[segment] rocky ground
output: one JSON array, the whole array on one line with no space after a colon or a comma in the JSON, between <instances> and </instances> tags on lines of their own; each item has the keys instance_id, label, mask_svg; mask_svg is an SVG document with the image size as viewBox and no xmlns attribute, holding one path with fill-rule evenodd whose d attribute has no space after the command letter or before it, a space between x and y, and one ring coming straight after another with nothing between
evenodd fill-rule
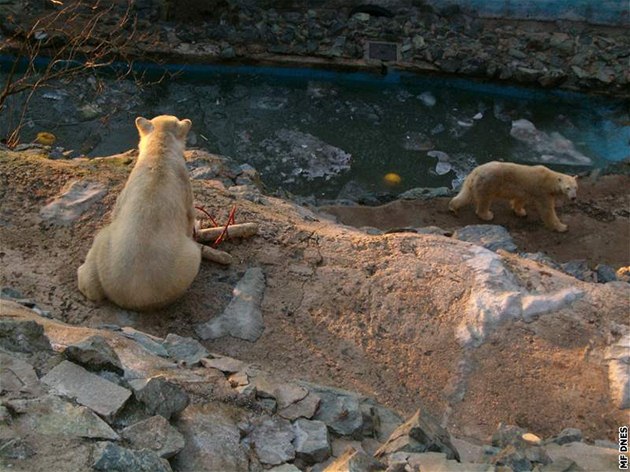
<instances>
[{"instance_id":1,"label":"rocky ground","mask_svg":"<svg viewBox=\"0 0 630 472\"><path fill-rule=\"evenodd\" d=\"M0 321L0 348L5 359L0 394L0 460L13 470L49 470L54 456L56 470L198 470L258 470L279 466L278 470L324 470L323 462L332 470L436 470L491 470L502 465L521 470L615 470L617 453L609 447L627 416L629 384L627 373L629 283L615 280L614 270L584 268L575 279L565 260L527 254L543 248L523 244L522 232L538 223L510 222L513 217L498 211L496 219L514 233L514 242L502 227L459 226L453 237L415 232L384 233L374 228L361 230L333 223L329 216L259 192L255 172L246 166L240 171L224 159L197 151L188 152L189 168L195 169L195 200L222 221L232 206L237 205L237 222L258 222L259 234L254 238L223 243L236 262L227 268L205 263L187 295L167 309L142 314L87 302L76 289L76 270L85 256L96 230L104 224L133 163L133 153L102 159L52 160L38 147L19 153L0 151L0 190L3 202L0 223L3 298ZM585 241L578 222L592 217L585 208L560 209L571 228L555 245L571 245L573 230L579 234L577 247ZM588 222L598 235L629 218L610 204L611 221ZM440 200L430 222L451 229L468 218L444 223ZM613 268L627 263L627 254L602 260ZM383 216L368 219L371 226L386 228ZM404 226L427 225L414 219ZM610 201L625 201L613 192ZM584 192L597 191L597 181Z\"/></svg>"}]
</instances>

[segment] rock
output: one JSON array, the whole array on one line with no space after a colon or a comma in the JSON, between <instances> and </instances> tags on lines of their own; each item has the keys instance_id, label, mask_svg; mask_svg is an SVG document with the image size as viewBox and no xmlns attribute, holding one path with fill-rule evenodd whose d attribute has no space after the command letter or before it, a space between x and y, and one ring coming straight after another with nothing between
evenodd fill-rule
<instances>
[{"instance_id":1,"label":"rock","mask_svg":"<svg viewBox=\"0 0 630 472\"><path fill-rule=\"evenodd\" d=\"M581 442L574 442L565 445L549 444L546 445L546 451L554 463L560 459L568 459L575 462L581 470L588 471L609 471L618 470L618 460L619 454L618 450L588 445Z\"/></svg>"},{"instance_id":2,"label":"rock","mask_svg":"<svg viewBox=\"0 0 630 472\"><path fill-rule=\"evenodd\" d=\"M86 181L73 181L63 189L60 195L40 210L40 217L43 219L59 225L66 225L71 223L77 219L97 201L98 201L107 193L107 189L102 183Z\"/></svg>"},{"instance_id":3,"label":"rock","mask_svg":"<svg viewBox=\"0 0 630 472\"><path fill-rule=\"evenodd\" d=\"M17 460L23 460L33 456L36 454L35 450L24 440L21 438L14 438L5 442L0 440L0 459Z\"/></svg>"},{"instance_id":4,"label":"rock","mask_svg":"<svg viewBox=\"0 0 630 472\"><path fill-rule=\"evenodd\" d=\"M69 361L65 360L54 368L40 380L59 394L75 399L80 404L86 406L105 418L111 418L120 410L131 395L130 391L100 377Z\"/></svg>"},{"instance_id":5,"label":"rock","mask_svg":"<svg viewBox=\"0 0 630 472\"><path fill-rule=\"evenodd\" d=\"M205 367L217 369L225 373L235 373L240 371L246 368L246 364L239 360L233 358L220 356L222 357L208 358L202 358L201 361L202 365Z\"/></svg>"},{"instance_id":6,"label":"rock","mask_svg":"<svg viewBox=\"0 0 630 472\"><path fill-rule=\"evenodd\" d=\"M289 383L284 383L277 386L273 389L273 396L277 401L279 409L284 409L293 404L303 399L308 395L309 391L305 388L295 384Z\"/></svg>"},{"instance_id":7,"label":"rock","mask_svg":"<svg viewBox=\"0 0 630 472\"><path fill-rule=\"evenodd\" d=\"M261 268L250 268L236 286L233 292L233 298L222 314L215 318L194 328L201 339L215 339L227 335L253 342L259 338L264 328L260 306L264 295L265 287L265 278Z\"/></svg>"},{"instance_id":8,"label":"rock","mask_svg":"<svg viewBox=\"0 0 630 472\"><path fill-rule=\"evenodd\" d=\"M268 469L268 472L301 472L299 468L298 468L292 464L284 464L277 466L273 467L270 469Z\"/></svg>"},{"instance_id":9,"label":"rock","mask_svg":"<svg viewBox=\"0 0 630 472\"><path fill-rule=\"evenodd\" d=\"M290 421L280 418L267 417L263 419L255 425L249 436L249 438L261 463L269 465L277 465L295 459L295 449L292 443L295 436Z\"/></svg>"},{"instance_id":10,"label":"rock","mask_svg":"<svg viewBox=\"0 0 630 472\"><path fill-rule=\"evenodd\" d=\"M528 472L532 470L532 464L521 450L517 450L515 446L511 445L508 445L492 458L492 463L498 466L505 466L510 468L514 472Z\"/></svg>"},{"instance_id":11,"label":"rock","mask_svg":"<svg viewBox=\"0 0 630 472\"><path fill-rule=\"evenodd\" d=\"M583 438L581 430L576 428L565 428L556 436L552 438L546 442L551 442L556 444L561 445L573 442L581 442Z\"/></svg>"},{"instance_id":12,"label":"rock","mask_svg":"<svg viewBox=\"0 0 630 472\"><path fill-rule=\"evenodd\" d=\"M302 383L310 392L315 394L321 398L319 407L313 419L324 422L333 432L341 436L347 436L360 438L363 427L363 415L360 408L359 398L356 393L351 392L344 390L312 384Z\"/></svg>"},{"instance_id":13,"label":"rock","mask_svg":"<svg viewBox=\"0 0 630 472\"><path fill-rule=\"evenodd\" d=\"M151 353L163 357L169 357L169 354L162 344L162 340L161 339L136 330L130 327L123 327L122 330L124 336L135 341Z\"/></svg>"},{"instance_id":14,"label":"rock","mask_svg":"<svg viewBox=\"0 0 630 472\"><path fill-rule=\"evenodd\" d=\"M400 194L397 198L404 199L419 199L423 200L436 198L437 197L442 197L449 196L451 192L447 187L439 187L435 188L414 188L406 191Z\"/></svg>"},{"instance_id":15,"label":"rock","mask_svg":"<svg viewBox=\"0 0 630 472\"><path fill-rule=\"evenodd\" d=\"M118 440L119 436L101 419L88 408L71 404L54 395L49 394L35 399L19 400L11 400L6 403L7 408L13 411L17 415L13 420L13 425L22 430L37 431L38 434L49 436L58 436Z\"/></svg>"},{"instance_id":16,"label":"rock","mask_svg":"<svg viewBox=\"0 0 630 472\"><path fill-rule=\"evenodd\" d=\"M572 260L565 263L560 264L561 269L566 273L582 281L591 282L593 273L589 266L588 261L584 259L577 260Z\"/></svg>"},{"instance_id":17,"label":"rock","mask_svg":"<svg viewBox=\"0 0 630 472\"><path fill-rule=\"evenodd\" d=\"M308 419L312 418L319 406L321 401L319 396L311 392L309 392L306 397L282 409L277 410L280 416L289 420L294 420L302 417Z\"/></svg>"},{"instance_id":18,"label":"rock","mask_svg":"<svg viewBox=\"0 0 630 472\"><path fill-rule=\"evenodd\" d=\"M174 426L184 435L185 443L184 449L171 460L174 469L180 472L239 472L249 470L248 452L240 441L240 434L236 424L239 413L234 407L214 402L203 405L191 405L182 412Z\"/></svg>"},{"instance_id":19,"label":"rock","mask_svg":"<svg viewBox=\"0 0 630 472\"><path fill-rule=\"evenodd\" d=\"M116 353L102 336L97 335L89 338L77 344L68 346L63 353L67 359L81 365L90 370L108 370L121 375L125 373L120 360Z\"/></svg>"},{"instance_id":20,"label":"rock","mask_svg":"<svg viewBox=\"0 0 630 472\"><path fill-rule=\"evenodd\" d=\"M454 460L448 460L445 453L430 452L425 453L414 453L408 454L406 461L411 470L428 471L453 472L494 472L495 468L491 465L487 464L461 463Z\"/></svg>"},{"instance_id":21,"label":"rock","mask_svg":"<svg viewBox=\"0 0 630 472\"><path fill-rule=\"evenodd\" d=\"M190 401L188 394L180 387L162 377L153 377L146 382L142 381L142 385L138 385L140 382L130 382L134 390L134 394L137 400L143 403L148 414L153 415L160 415L168 419L184 410L188 405Z\"/></svg>"},{"instance_id":22,"label":"rock","mask_svg":"<svg viewBox=\"0 0 630 472\"><path fill-rule=\"evenodd\" d=\"M26 320L22 320L0 319L0 348L13 352L30 354L44 351L52 353L52 348L48 339L45 335L43 327L34 321Z\"/></svg>"},{"instance_id":23,"label":"rock","mask_svg":"<svg viewBox=\"0 0 630 472\"><path fill-rule=\"evenodd\" d=\"M597 278L597 283L606 283L618 280L615 270L611 266L604 264L599 264L595 267L595 271Z\"/></svg>"},{"instance_id":24,"label":"rock","mask_svg":"<svg viewBox=\"0 0 630 472\"><path fill-rule=\"evenodd\" d=\"M402 425L404 421L402 417L392 410L382 406L371 399L366 399L361 402L361 407L364 419L364 433L366 432L365 424L369 422L371 427L369 433L381 442L385 442L398 427Z\"/></svg>"},{"instance_id":25,"label":"rock","mask_svg":"<svg viewBox=\"0 0 630 472\"><path fill-rule=\"evenodd\" d=\"M436 420L423 409L421 409L405 423L396 429L384 445L376 452L375 456L379 457L399 451L408 452L444 452L447 458L459 460L459 454L451 442L448 432L442 428Z\"/></svg>"},{"instance_id":26,"label":"rock","mask_svg":"<svg viewBox=\"0 0 630 472\"><path fill-rule=\"evenodd\" d=\"M147 450L133 451L122 447L110 442L101 442L96 445L94 452L94 458L93 469L105 472L173 472L167 460L159 457L155 452Z\"/></svg>"},{"instance_id":27,"label":"rock","mask_svg":"<svg viewBox=\"0 0 630 472\"><path fill-rule=\"evenodd\" d=\"M504 227L499 225L482 224L480 225L469 225L454 231L453 238L474 243L496 252L499 248L511 252L515 252L517 248L510 234Z\"/></svg>"},{"instance_id":28,"label":"rock","mask_svg":"<svg viewBox=\"0 0 630 472\"><path fill-rule=\"evenodd\" d=\"M293 429L295 436L293 443L295 450L296 458L306 464L312 464L325 461L331 455L331 448L326 425L320 421L312 421L304 419L299 419L293 423Z\"/></svg>"},{"instance_id":29,"label":"rock","mask_svg":"<svg viewBox=\"0 0 630 472\"><path fill-rule=\"evenodd\" d=\"M9 356L0 352L0 395L15 394L25 394L35 396L42 394L42 388L34 369L30 364L20 359Z\"/></svg>"},{"instance_id":30,"label":"rock","mask_svg":"<svg viewBox=\"0 0 630 472\"><path fill-rule=\"evenodd\" d=\"M606 354L606 359L608 362L608 374L611 396L617 408L622 409L630 408L630 334L626 334L615 343L608 347Z\"/></svg>"},{"instance_id":31,"label":"rock","mask_svg":"<svg viewBox=\"0 0 630 472\"><path fill-rule=\"evenodd\" d=\"M169 333L162 344L168 352L169 356L179 361L183 361L188 365L193 365L198 363L203 358L207 357L209 353L199 342L194 339L186 337L182 337L172 333Z\"/></svg>"},{"instance_id":32,"label":"rock","mask_svg":"<svg viewBox=\"0 0 630 472\"><path fill-rule=\"evenodd\" d=\"M349 448L346 452L325 468L325 472L372 472L383 471L387 468L386 465L363 452Z\"/></svg>"},{"instance_id":33,"label":"rock","mask_svg":"<svg viewBox=\"0 0 630 472\"><path fill-rule=\"evenodd\" d=\"M169 424L168 420L159 415L136 423L122 430L120 434L122 438L129 442L130 446L134 449L147 449L153 451L163 458L167 459L175 455L183 449L185 444L183 435L176 429Z\"/></svg>"},{"instance_id":34,"label":"rock","mask_svg":"<svg viewBox=\"0 0 630 472\"><path fill-rule=\"evenodd\" d=\"M551 463L540 467L540 472L585 472L585 469L579 467L573 460L563 457L561 457Z\"/></svg>"},{"instance_id":35,"label":"rock","mask_svg":"<svg viewBox=\"0 0 630 472\"><path fill-rule=\"evenodd\" d=\"M519 448L524 446L524 442L523 435L527 433L524 429L514 425L506 425L501 422L492 437L492 445L499 448L503 448L509 445L513 445Z\"/></svg>"}]
</instances>

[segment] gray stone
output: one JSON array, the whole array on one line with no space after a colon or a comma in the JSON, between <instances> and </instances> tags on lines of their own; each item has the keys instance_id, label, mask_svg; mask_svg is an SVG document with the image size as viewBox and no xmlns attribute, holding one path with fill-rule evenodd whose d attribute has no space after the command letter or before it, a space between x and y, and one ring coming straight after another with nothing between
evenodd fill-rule
<instances>
[{"instance_id":1,"label":"gray stone","mask_svg":"<svg viewBox=\"0 0 630 472\"><path fill-rule=\"evenodd\" d=\"M0 443L0 459L19 460L23 460L33 456L35 452L29 444L21 438L18 437L7 441L3 445L1 440Z\"/></svg>"},{"instance_id":2,"label":"gray stone","mask_svg":"<svg viewBox=\"0 0 630 472\"><path fill-rule=\"evenodd\" d=\"M499 423L497 430L492 437L492 444L494 447L503 448L509 445L513 445L519 448L524 446L525 442L523 439L523 435L527 433L527 431L517 426Z\"/></svg>"},{"instance_id":3,"label":"gray stone","mask_svg":"<svg viewBox=\"0 0 630 472\"><path fill-rule=\"evenodd\" d=\"M124 336L135 341L151 353L163 357L169 357L168 352L162 344L162 339L150 335L136 330L130 327L123 327L122 330Z\"/></svg>"},{"instance_id":4,"label":"gray stone","mask_svg":"<svg viewBox=\"0 0 630 472\"><path fill-rule=\"evenodd\" d=\"M28 320L22 320L0 319L0 347L9 351L32 354L41 351L52 352L52 348L48 339L45 335L43 327L34 321Z\"/></svg>"},{"instance_id":5,"label":"gray stone","mask_svg":"<svg viewBox=\"0 0 630 472\"><path fill-rule=\"evenodd\" d=\"M549 464L540 467L540 472L584 472L585 470L577 465L573 460L564 457L560 457Z\"/></svg>"},{"instance_id":6,"label":"gray stone","mask_svg":"<svg viewBox=\"0 0 630 472\"><path fill-rule=\"evenodd\" d=\"M320 405L321 399L318 395L310 391L306 397L290 405L283 409L278 409L278 414L284 418L291 420L294 420L302 417L308 419L312 418Z\"/></svg>"},{"instance_id":7,"label":"gray stone","mask_svg":"<svg viewBox=\"0 0 630 472\"><path fill-rule=\"evenodd\" d=\"M68 346L64 352L67 359L82 365L90 370L108 370L119 374L123 374L124 370L117 354L102 336L97 335L89 338L78 344Z\"/></svg>"},{"instance_id":8,"label":"gray stone","mask_svg":"<svg viewBox=\"0 0 630 472\"><path fill-rule=\"evenodd\" d=\"M292 443L295 436L290 422L282 418L277 418L267 417L258 422L254 427L249 438L261 463L269 465L278 465L291 460L295 459L295 449Z\"/></svg>"},{"instance_id":9,"label":"gray stone","mask_svg":"<svg viewBox=\"0 0 630 472\"><path fill-rule=\"evenodd\" d=\"M276 386L273 390L273 397L277 400L279 409L283 409L305 398L309 392L306 388L300 386L292 383L283 383Z\"/></svg>"},{"instance_id":10,"label":"gray stone","mask_svg":"<svg viewBox=\"0 0 630 472\"><path fill-rule=\"evenodd\" d=\"M175 455L183 449L185 444L183 435L176 429L169 424L168 420L159 415L136 423L122 430L120 434L130 445L134 449L145 449L152 450L160 456L167 459Z\"/></svg>"},{"instance_id":11,"label":"gray stone","mask_svg":"<svg viewBox=\"0 0 630 472\"><path fill-rule=\"evenodd\" d=\"M604 264L599 264L595 267L595 271L597 276L597 283L606 283L618 280L615 270L611 266Z\"/></svg>"},{"instance_id":12,"label":"gray stone","mask_svg":"<svg viewBox=\"0 0 630 472\"><path fill-rule=\"evenodd\" d=\"M94 453L95 460L92 467L96 470L106 472L172 472L170 465L166 460L159 457L155 452L147 450L133 451L122 447L110 442L101 442L96 445Z\"/></svg>"},{"instance_id":13,"label":"gray stone","mask_svg":"<svg viewBox=\"0 0 630 472\"><path fill-rule=\"evenodd\" d=\"M306 464L312 464L324 461L331 455L331 447L328 435L326 424L320 421L312 421L304 419L299 419L293 423L293 429L295 436L293 443L295 449L296 457Z\"/></svg>"},{"instance_id":14,"label":"gray stone","mask_svg":"<svg viewBox=\"0 0 630 472\"><path fill-rule=\"evenodd\" d=\"M70 224L77 219L94 203L99 200L107 193L107 189L102 183L86 181L74 181L64 188L59 196L40 210L40 216L44 219L60 225Z\"/></svg>"},{"instance_id":15,"label":"gray stone","mask_svg":"<svg viewBox=\"0 0 630 472\"><path fill-rule=\"evenodd\" d=\"M441 427L437 421L427 412L423 409L419 409L410 419L395 430L385 444L376 452L375 456L380 457L393 452L442 452L446 454L447 459L454 459L459 460L459 453L450 441L450 437L447 431Z\"/></svg>"},{"instance_id":16,"label":"gray stone","mask_svg":"<svg viewBox=\"0 0 630 472\"><path fill-rule=\"evenodd\" d=\"M363 415L360 407L359 398L356 393L334 388L311 384L302 383L311 393L315 393L321 399L319 407L313 419L322 421L335 433L341 436L351 436L357 438L361 436L363 425Z\"/></svg>"},{"instance_id":17,"label":"gray stone","mask_svg":"<svg viewBox=\"0 0 630 472\"><path fill-rule=\"evenodd\" d=\"M409 470L451 472L494 472L496 468L489 464L461 463L454 460L447 460L445 453L430 452L425 453L411 453L407 455L407 469L401 469L401 472Z\"/></svg>"},{"instance_id":18,"label":"gray stone","mask_svg":"<svg viewBox=\"0 0 630 472\"><path fill-rule=\"evenodd\" d=\"M203 339L215 339L227 335L253 342L259 338L264 328L260 305L264 296L265 286L265 278L261 268L250 268L236 286L233 292L233 298L222 314L206 323L198 325L195 329L198 335Z\"/></svg>"},{"instance_id":19,"label":"gray stone","mask_svg":"<svg viewBox=\"0 0 630 472\"><path fill-rule=\"evenodd\" d=\"M240 434L236 424L239 412L233 407L215 402L202 405L191 405L182 412L175 424L176 428L184 435L185 443L184 449L172 459L173 468L180 472L239 472L248 470L248 462L247 451L240 442Z\"/></svg>"},{"instance_id":20,"label":"gray stone","mask_svg":"<svg viewBox=\"0 0 630 472\"><path fill-rule=\"evenodd\" d=\"M299 468L292 464L284 464L277 466L273 467L270 469L268 469L268 472L301 472Z\"/></svg>"},{"instance_id":21,"label":"gray stone","mask_svg":"<svg viewBox=\"0 0 630 472\"><path fill-rule=\"evenodd\" d=\"M455 239L466 241L479 245L496 252L499 248L511 252L515 252L517 248L510 234L503 226L497 225L483 225L469 225L459 229L454 232L453 237Z\"/></svg>"},{"instance_id":22,"label":"gray stone","mask_svg":"<svg viewBox=\"0 0 630 472\"><path fill-rule=\"evenodd\" d=\"M205 358L201 359L201 362L204 367L217 369L225 373L234 373L238 372L242 370L246 367L245 363L239 360L233 358L227 357L216 357L214 358Z\"/></svg>"},{"instance_id":23,"label":"gray stone","mask_svg":"<svg viewBox=\"0 0 630 472\"><path fill-rule=\"evenodd\" d=\"M7 407L18 415L13 420L16 427L37 432L39 434L53 436L64 436L88 438L118 440L119 436L102 420L88 408L77 406L65 401L54 395L47 395L36 399L24 400L13 400L6 403Z\"/></svg>"},{"instance_id":24,"label":"gray stone","mask_svg":"<svg viewBox=\"0 0 630 472\"><path fill-rule=\"evenodd\" d=\"M111 418L120 410L131 395L130 391L89 372L83 368L71 362L66 360L55 367L45 376L40 380L59 394L73 398L79 403L91 409L105 418Z\"/></svg>"},{"instance_id":25,"label":"gray stone","mask_svg":"<svg viewBox=\"0 0 630 472\"><path fill-rule=\"evenodd\" d=\"M386 470L387 466L362 451L358 451L350 448L348 450L328 466L325 470L327 472L373 472Z\"/></svg>"},{"instance_id":26,"label":"gray stone","mask_svg":"<svg viewBox=\"0 0 630 472\"><path fill-rule=\"evenodd\" d=\"M182 337L172 333L169 333L165 339L163 345L171 357L179 361L182 361L189 365L197 364L201 359L207 357L209 353L199 342L194 339L186 337Z\"/></svg>"},{"instance_id":27,"label":"gray stone","mask_svg":"<svg viewBox=\"0 0 630 472\"><path fill-rule=\"evenodd\" d=\"M397 198L403 199L407 199L411 200L418 199L422 200L433 199L433 198L449 196L451 192L447 187L425 188L419 188L421 187L408 190L400 194Z\"/></svg>"},{"instance_id":28,"label":"gray stone","mask_svg":"<svg viewBox=\"0 0 630 472\"><path fill-rule=\"evenodd\" d=\"M385 442L399 426L403 425L404 419L392 410L384 407L371 399L366 399L361 402L361 407L364 417L364 423L370 423L370 436L373 436L381 442ZM364 428L364 433L366 432Z\"/></svg>"},{"instance_id":29,"label":"gray stone","mask_svg":"<svg viewBox=\"0 0 630 472\"><path fill-rule=\"evenodd\" d=\"M565 445L549 444L545 447L547 453L554 462L561 458L566 458L575 462L579 468L574 470L595 471L611 471L618 470L618 463L619 453L617 449L604 448L590 445L580 442L574 442Z\"/></svg>"},{"instance_id":30,"label":"gray stone","mask_svg":"<svg viewBox=\"0 0 630 472\"><path fill-rule=\"evenodd\" d=\"M184 410L188 405L190 401L188 394L179 386L169 381L162 377L154 377L145 382L138 382L130 383L134 389L134 394L137 400L143 403L148 414L153 415L160 415L168 419Z\"/></svg>"},{"instance_id":31,"label":"gray stone","mask_svg":"<svg viewBox=\"0 0 630 472\"><path fill-rule=\"evenodd\" d=\"M518 450L514 445L508 445L492 458L492 463L498 466L505 466L510 468L514 472L528 472L532 470L532 463L521 450Z\"/></svg>"},{"instance_id":32,"label":"gray stone","mask_svg":"<svg viewBox=\"0 0 630 472\"><path fill-rule=\"evenodd\" d=\"M582 281L591 282L593 278L593 272L590 268L587 260L583 259L573 260L560 264L562 270L568 274Z\"/></svg>"},{"instance_id":33,"label":"gray stone","mask_svg":"<svg viewBox=\"0 0 630 472\"><path fill-rule=\"evenodd\" d=\"M27 394L36 396L42 393L42 389L38 378L32 366L28 363L22 360L0 353L0 395L13 394Z\"/></svg>"},{"instance_id":34,"label":"gray stone","mask_svg":"<svg viewBox=\"0 0 630 472\"><path fill-rule=\"evenodd\" d=\"M552 442L556 444L561 445L573 442L580 442L583 438L581 430L576 428L565 428L556 436L550 439L548 442Z\"/></svg>"}]
</instances>

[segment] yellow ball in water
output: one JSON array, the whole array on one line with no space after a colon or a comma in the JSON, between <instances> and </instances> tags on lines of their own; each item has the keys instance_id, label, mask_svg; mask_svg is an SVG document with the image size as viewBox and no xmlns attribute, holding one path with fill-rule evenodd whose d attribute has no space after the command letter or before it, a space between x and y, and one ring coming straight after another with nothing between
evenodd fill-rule
<instances>
[{"instance_id":1,"label":"yellow ball in water","mask_svg":"<svg viewBox=\"0 0 630 472\"><path fill-rule=\"evenodd\" d=\"M388 185L393 186L399 185L401 183L402 179L399 174L393 173L387 173L383 178L384 182Z\"/></svg>"}]
</instances>

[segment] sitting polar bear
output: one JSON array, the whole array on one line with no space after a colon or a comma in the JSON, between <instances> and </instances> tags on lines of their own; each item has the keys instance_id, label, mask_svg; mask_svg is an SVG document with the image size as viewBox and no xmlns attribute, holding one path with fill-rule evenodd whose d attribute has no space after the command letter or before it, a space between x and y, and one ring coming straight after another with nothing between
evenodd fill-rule
<instances>
[{"instance_id":1,"label":"sitting polar bear","mask_svg":"<svg viewBox=\"0 0 630 472\"><path fill-rule=\"evenodd\" d=\"M123 190L119 196L112 214L112 222L97 234L84 263L78 270L78 283L80 291L89 299L99 301L105 298L124 308L136 310L150 310L169 304L183 294L191 284L198 272L202 255L201 247L193 240L195 220L192 189L184 159L185 139L191 127L191 120L164 115L148 120L139 116L135 121L140 137L138 158Z\"/></svg>"},{"instance_id":2,"label":"sitting polar bear","mask_svg":"<svg viewBox=\"0 0 630 472\"><path fill-rule=\"evenodd\" d=\"M543 221L548 228L561 232L566 232L568 227L559 220L555 211L555 198L564 196L572 200L576 200L577 184L577 178L553 171L542 165L530 166L493 161L479 166L472 171L466 178L458 195L449 202L449 209L456 213L458 209L472 202L476 205L476 214L482 219L488 221L492 220L494 215L489 209L494 199L509 199L514 212L520 216L526 216L525 204L530 203L535 205Z\"/></svg>"}]
</instances>

